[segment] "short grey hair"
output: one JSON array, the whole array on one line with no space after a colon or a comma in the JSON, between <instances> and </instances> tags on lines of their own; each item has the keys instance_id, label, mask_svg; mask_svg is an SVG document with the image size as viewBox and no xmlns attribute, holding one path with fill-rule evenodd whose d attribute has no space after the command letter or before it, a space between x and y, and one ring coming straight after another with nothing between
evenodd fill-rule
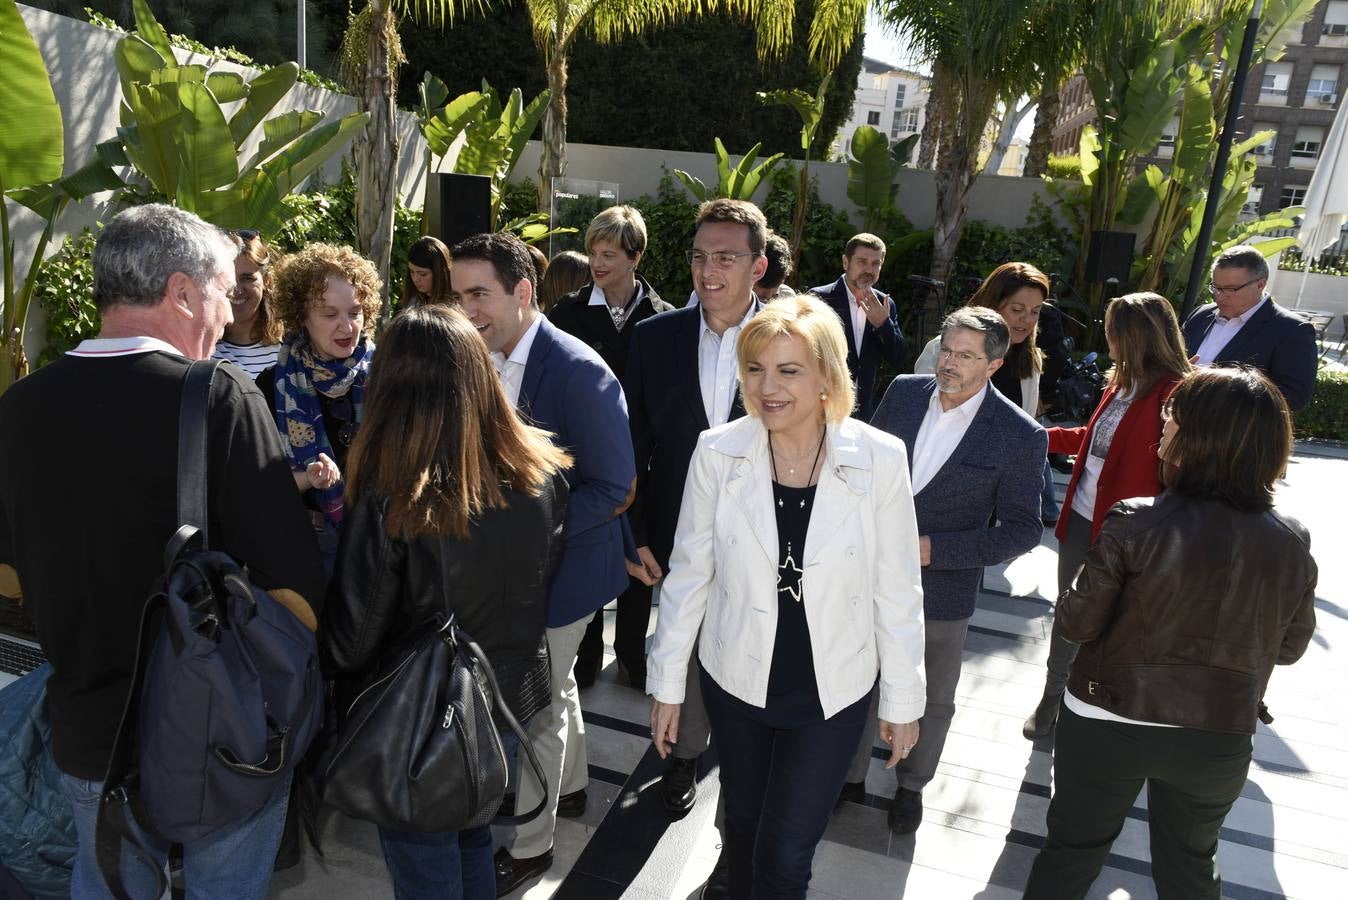
<instances>
[{"instance_id":1,"label":"short grey hair","mask_svg":"<svg viewBox=\"0 0 1348 900\"><path fill-rule=\"evenodd\" d=\"M1221 252L1214 261L1212 267L1213 272L1219 269L1243 268L1252 273L1255 278L1266 280L1269 276L1269 269L1266 259L1261 251L1250 245L1236 245Z\"/></svg>"},{"instance_id":2,"label":"short grey hair","mask_svg":"<svg viewBox=\"0 0 1348 900\"><path fill-rule=\"evenodd\" d=\"M237 250L224 231L189 212L163 204L146 204L124 210L110 220L97 238L93 255L93 289L95 305L100 313L115 305L155 306L164 296L170 276L179 271L201 286L220 275L234 260Z\"/></svg>"},{"instance_id":3,"label":"short grey hair","mask_svg":"<svg viewBox=\"0 0 1348 900\"><path fill-rule=\"evenodd\" d=\"M994 310L981 307L963 307L949 314L942 323L941 334L943 339L951 330L962 329L981 333L984 341L984 351L989 359L1004 359L1010 347L1010 338L1009 329L1003 317Z\"/></svg>"}]
</instances>

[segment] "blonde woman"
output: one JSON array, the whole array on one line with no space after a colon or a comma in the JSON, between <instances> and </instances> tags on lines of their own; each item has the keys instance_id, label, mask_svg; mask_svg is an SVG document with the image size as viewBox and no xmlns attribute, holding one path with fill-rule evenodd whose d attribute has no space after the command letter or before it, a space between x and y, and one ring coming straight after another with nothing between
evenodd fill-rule
<instances>
[{"instance_id":1,"label":"blonde woman","mask_svg":"<svg viewBox=\"0 0 1348 900\"><path fill-rule=\"evenodd\" d=\"M855 404L842 325L828 304L804 294L770 303L743 327L736 346L746 417L702 433L693 456L648 666L653 741L663 757L677 739L687 669L696 650L702 667L702 693L719 750L725 813L725 845L731 896L805 897L813 860L863 730L878 676L880 732L892 749L889 765L896 765L915 746L925 704L923 619L917 531L905 452L901 441L848 417Z\"/></svg>"}]
</instances>

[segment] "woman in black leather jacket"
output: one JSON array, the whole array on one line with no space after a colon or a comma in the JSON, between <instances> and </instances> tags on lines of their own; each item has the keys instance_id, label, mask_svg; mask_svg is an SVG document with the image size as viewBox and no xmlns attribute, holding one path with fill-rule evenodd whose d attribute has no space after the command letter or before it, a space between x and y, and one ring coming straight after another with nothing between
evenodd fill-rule
<instances>
[{"instance_id":1,"label":"woman in black leather jacket","mask_svg":"<svg viewBox=\"0 0 1348 900\"><path fill-rule=\"evenodd\" d=\"M1317 572L1303 525L1273 510L1273 487L1284 472L1291 452L1291 417L1280 390L1258 370L1242 367L1197 370L1180 382L1167 401L1159 450L1165 494L1124 501L1113 506L1071 590L1060 599L1056 618L1063 637L1081 645L1065 692L1054 750L1054 792L1047 816L1048 836L1029 876L1025 898L1085 898L1143 785L1147 790L1153 876L1160 898L1217 899L1222 895L1214 858L1222 823L1246 782L1257 719L1272 722L1262 701L1274 665L1294 663L1304 653L1313 633Z\"/></svg>"},{"instance_id":2,"label":"woman in black leather jacket","mask_svg":"<svg viewBox=\"0 0 1348 900\"><path fill-rule=\"evenodd\" d=\"M561 471L571 463L545 432L522 423L504 394L482 339L459 310L430 304L402 312L386 331L370 379L363 424L351 449L347 467L346 514L335 575L320 636L334 670L357 682L406 649L439 609L452 608L461 627L481 645L496 672L503 700L522 723L548 703L549 667L545 640L546 586L559 554L568 489ZM448 834L407 833L380 826L380 840L397 896L495 898L495 878L489 825Z\"/></svg>"}]
</instances>

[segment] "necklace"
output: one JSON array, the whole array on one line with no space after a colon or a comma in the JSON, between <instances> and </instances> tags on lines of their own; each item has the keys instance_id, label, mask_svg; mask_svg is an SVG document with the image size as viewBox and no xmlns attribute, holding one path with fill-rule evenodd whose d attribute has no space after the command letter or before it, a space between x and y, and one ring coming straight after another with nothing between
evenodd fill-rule
<instances>
[{"instance_id":1,"label":"necklace","mask_svg":"<svg viewBox=\"0 0 1348 900\"><path fill-rule=\"evenodd\" d=\"M807 488L809 481L813 479L815 470L819 463L826 434L826 428L821 435L807 481ZM777 471L775 456L775 452L772 447L771 432L768 432L768 439L773 478L774 482L780 484ZM796 475L795 468L787 467L788 475ZM780 509L784 505L780 496L777 500L777 505ZM800 500L800 508L805 508L805 499ZM796 458L803 459L804 455Z\"/></svg>"}]
</instances>

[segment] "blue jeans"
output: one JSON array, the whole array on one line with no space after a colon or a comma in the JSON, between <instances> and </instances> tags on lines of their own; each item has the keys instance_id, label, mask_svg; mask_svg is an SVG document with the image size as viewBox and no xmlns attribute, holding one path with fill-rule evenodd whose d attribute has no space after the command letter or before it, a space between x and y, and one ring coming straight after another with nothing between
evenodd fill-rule
<instances>
[{"instance_id":1,"label":"blue jeans","mask_svg":"<svg viewBox=\"0 0 1348 900\"><path fill-rule=\"evenodd\" d=\"M724 843L732 898L806 898L815 850L826 829L868 717L873 690L829 719L823 719L816 697L806 703L791 701L779 703L770 697L766 708L753 707L723 690L704 670L702 674L703 698L719 758L721 790L725 810Z\"/></svg>"},{"instance_id":2,"label":"blue jeans","mask_svg":"<svg viewBox=\"0 0 1348 900\"><path fill-rule=\"evenodd\" d=\"M261 900L267 897L274 861L283 832L289 796L290 781L288 777L264 807L249 818L183 846L183 869L187 900ZM71 883L71 900L107 900L111 898L98 867L95 845L95 832L102 784L62 774L62 787L71 803L77 835L77 847ZM155 896L156 877L154 871L124 843L121 866L123 882L129 895L137 900L149 900ZM146 834L133 824L134 831L161 870L166 866L169 844Z\"/></svg>"},{"instance_id":3,"label":"blue jeans","mask_svg":"<svg viewBox=\"0 0 1348 900\"><path fill-rule=\"evenodd\" d=\"M489 825L457 832L427 833L403 831L382 826L378 828L381 846L397 900L493 900L496 896L492 833ZM518 738L509 730L501 732L508 773L518 747Z\"/></svg>"}]
</instances>

